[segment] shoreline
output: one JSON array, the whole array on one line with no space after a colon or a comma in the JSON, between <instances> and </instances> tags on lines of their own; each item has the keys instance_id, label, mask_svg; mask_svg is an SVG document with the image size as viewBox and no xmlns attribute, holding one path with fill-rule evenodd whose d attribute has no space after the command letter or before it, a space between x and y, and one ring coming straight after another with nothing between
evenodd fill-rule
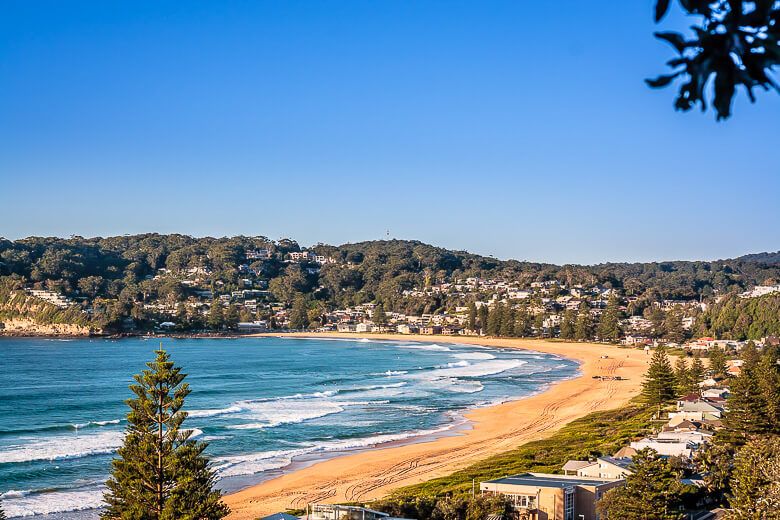
<instances>
[{"instance_id":1,"label":"shoreline","mask_svg":"<svg viewBox=\"0 0 780 520\"><path fill-rule=\"evenodd\" d=\"M539 393L488 406L468 409L462 413L467 423L445 435L415 437L405 442L393 442L344 453L297 467L293 463L285 472L225 496L225 501L231 508L230 520L247 520L289 509L303 508L312 502L364 502L379 498L398 488L446 475L484 458L550 435L569 422L594 411L617 408L638 394L648 359L645 353L634 349L621 349L614 345L523 339L505 339L465 336L328 333L271 333L253 334L249 337L326 338L362 339L451 343L503 348L516 348L561 356L579 363L579 375L552 384ZM601 375L620 376L621 380L604 381L594 378Z\"/></svg>"}]
</instances>

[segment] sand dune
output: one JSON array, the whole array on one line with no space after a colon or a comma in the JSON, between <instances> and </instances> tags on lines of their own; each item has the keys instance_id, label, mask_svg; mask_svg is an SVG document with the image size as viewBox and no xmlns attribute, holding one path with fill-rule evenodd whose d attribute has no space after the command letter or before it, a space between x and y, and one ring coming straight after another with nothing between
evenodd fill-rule
<instances>
[{"instance_id":1,"label":"sand dune","mask_svg":"<svg viewBox=\"0 0 780 520\"><path fill-rule=\"evenodd\" d=\"M465 414L473 427L457 435L409 445L386 447L326 460L227 496L225 500L232 509L231 520L251 519L290 508L303 508L309 503L324 502L365 501L381 497L397 488L445 475L491 455L512 449L526 442L546 437L571 421L593 411L620 407L638 393L649 358L644 352L605 345L534 340L371 334L371 338L480 344L500 347L523 348L559 355L581 362L582 377L557 383L541 394L491 407L472 410ZM593 379L594 375L621 376L621 381ZM358 339L360 335L344 333L343 337ZM340 335L331 332L322 336L332 337Z\"/></svg>"}]
</instances>

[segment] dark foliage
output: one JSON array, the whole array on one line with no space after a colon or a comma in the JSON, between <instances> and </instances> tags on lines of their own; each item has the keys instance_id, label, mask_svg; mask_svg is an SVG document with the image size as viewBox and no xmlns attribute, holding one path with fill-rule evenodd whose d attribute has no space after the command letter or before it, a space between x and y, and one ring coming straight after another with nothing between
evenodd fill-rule
<instances>
[{"instance_id":1,"label":"dark foliage","mask_svg":"<svg viewBox=\"0 0 780 520\"><path fill-rule=\"evenodd\" d=\"M698 24L692 27L694 33L692 39L686 39L682 34L675 32L657 32L654 36L672 45L679 55L666 63L672 68L673 72L646 81L650 86L656 88L668 86L678 77L684 78L675 103L676 110L688 111L698 102L704 112L707 107L707 88L711 82L713 90L712 103L719 121L730 117L732 101L739 85L744 88L751 102L755 101L755 88L780 90L780 86L772 77L773 67L780 63L780 3L775 0L680 0L679 4L687 15L698 18ZM657 0L655 18L660 22L670 7L670 0Z\"/></svg>"}]
</instances>

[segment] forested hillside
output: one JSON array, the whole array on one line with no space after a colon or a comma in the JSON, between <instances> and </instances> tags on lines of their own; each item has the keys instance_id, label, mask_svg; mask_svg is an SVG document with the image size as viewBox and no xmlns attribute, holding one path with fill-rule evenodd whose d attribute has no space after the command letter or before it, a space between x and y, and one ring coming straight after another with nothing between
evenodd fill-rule
<instances>
[{"instance_id":1,"label":"forested hillside","mask_svg":"<svg viewBox=\"0 0 780 520\"><path fill-rule=\"evenodd\" d=\"M247 289L259 300L258 311L228 307L219 313L233 321L259 318L273 305L287 307L300 297L319 312L370 302L381 302L386 310L411 313L439 312L470 303L443 293L422 292L412 297L407 292L471 277L507 281L522 287L554 279L566 286L602 287L614 289L623 297L633 300L633 311L639 312L651 302L667 299L696 300L741 291L758 284L772 284L780 282L779 254L751 255L742 259L694 262L612 263L589 266L548 264L502 260L461 251L452 251L415 241L374 241L332 246L319 244L308 249L313 256L301 258L294 256L303 250L294 240L275 241L262 237L197 238L181 235L146 234L103 238L30 238L14 241L0 239L0 282L7 301L15 292L41 288L67 297L74 307L84 312L92 327L116 331L128 327L149 327L163 319L155 310L174 312L190 328L208 327L207 318L198 306L213 306L218 297Z\"/></svg>"}]
</instances>

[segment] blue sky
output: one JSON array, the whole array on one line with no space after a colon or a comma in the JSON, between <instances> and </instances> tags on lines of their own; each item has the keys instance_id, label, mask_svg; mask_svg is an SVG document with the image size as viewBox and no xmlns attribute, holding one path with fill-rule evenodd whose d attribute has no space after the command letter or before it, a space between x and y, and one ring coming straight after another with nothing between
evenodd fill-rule
<instances>
[{"instance_id":1,"label":"blue sky","mask_svg":"<svg viewBox=\"0 0 780 520\"><path fill-rule=\"evenodd\" d=\"M776 148L780 95L764 92L753 106L740 94L732 120L717 124L713 113L674 113L672 89L651 91L642 80L660 72L674 51L653 39L652 0L624 2L283 1L186 1L80 2L5 0L0 10L0 236L15 238L31 235L107 235L153 231L218 236L242 234L295 238L303 244L351 242L392 236L502 257L562 263L675 259L711 259L780 248L779 175ZM662 28L684 27L691 23L675 13Z\"/></svg>"}]
</instances>

